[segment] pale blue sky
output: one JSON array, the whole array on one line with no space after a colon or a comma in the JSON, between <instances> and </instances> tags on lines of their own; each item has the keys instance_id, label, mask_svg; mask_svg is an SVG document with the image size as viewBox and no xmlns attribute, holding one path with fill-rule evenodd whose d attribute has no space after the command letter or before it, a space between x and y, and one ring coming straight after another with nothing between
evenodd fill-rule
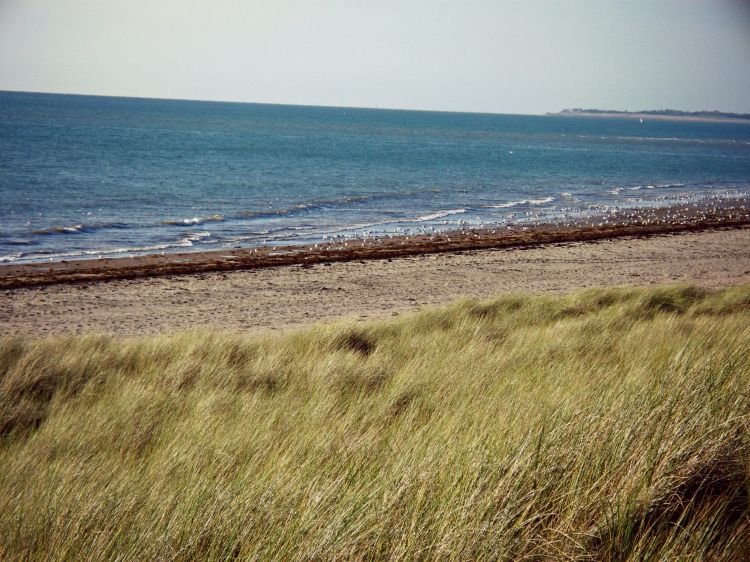
<instances>
[{"instance_id":1,"label":"pale blue sky","mask_svg":"<svg viewBox=\"0 0 750 562\"><path fill-rule=\"evenodd\" d=\"M571 106L637 110L650 108L703 109L750 112L750 2L741 0L266 0L0 0L0 89L240 101L520 113L541 113Z\"/></svg>"}]
</instances>

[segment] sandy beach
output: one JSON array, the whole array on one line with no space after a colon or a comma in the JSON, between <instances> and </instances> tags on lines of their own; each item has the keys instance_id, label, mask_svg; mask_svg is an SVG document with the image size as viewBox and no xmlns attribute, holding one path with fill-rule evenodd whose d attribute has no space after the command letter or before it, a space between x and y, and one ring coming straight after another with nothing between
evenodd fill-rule
<instances>
[{"instance_id":1,"label":"sandy beach","mask_svg":"<svg viewBox=\"0 0 750 562\"><path fill-rule=\"evenodd\" d=\"M237 271L222 271L9 289L0 292L0 330L3 334L35 336L103 332L129 336L171 332L194 328L209 328L251 331L287 329L344 317L358 319L383 318L465 297L483 298L509 292L540 293L567 292L578 288L687 282L713 288L750 282L750 227L740 227L644 237L628 237L581 242L555 243L527 247L474 250L389 258L281 266Z\"/></svg>"}]
</instances>

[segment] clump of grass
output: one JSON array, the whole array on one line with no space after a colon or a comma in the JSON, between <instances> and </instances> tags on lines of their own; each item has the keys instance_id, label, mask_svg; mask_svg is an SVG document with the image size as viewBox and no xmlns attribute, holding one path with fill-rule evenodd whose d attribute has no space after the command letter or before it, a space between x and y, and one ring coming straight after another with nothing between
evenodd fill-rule
<instances>
[{"instance_id":1,"label":"clump of grass","mask_svg":"<svg viewBox=\"0 0 750 562\"><path fill-rule=\"evenodd\" d=\"M369 355L374 351L377 346L377 337L370 331L358 326L351 326L337 332L334 336L332 342L332 347L335 349L355 352L365 356Z\"/></svg>"},{"instance_id":2,"label":"clump of grass","mask_svg":"<svg viewBox=\"0 0 750 562\"><path fill-rule=\"evenodd\" d=\"M750 286L711 292L684 285L647 289L588 290L563 297L508 296L485 302L466 300L392 321L324 325L272 337L197 331L166 337L122 339L100 336L0 341L0 557L4 560L452 559L613 560L674 559L738 560L750 557L748 500L750 435Z\"/></svg>"}]
</instances>

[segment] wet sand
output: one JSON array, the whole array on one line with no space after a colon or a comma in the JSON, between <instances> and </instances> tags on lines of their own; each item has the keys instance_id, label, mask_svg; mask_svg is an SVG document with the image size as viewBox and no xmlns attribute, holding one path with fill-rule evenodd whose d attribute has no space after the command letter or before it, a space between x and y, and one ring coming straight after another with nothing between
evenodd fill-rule
<instances>
[{"instance_id":1,"label":"wet sand","mask_svg":"<svg viewBox=\"0 0 750 562\"><path fill-rule=\"evenodd\" d=\"M564 292L591 286L647 285L688 281L709 288L750 283L750 227L738 225L668 234L628 236L585 241L537 243L488 249L417 254L391 258L353 259L236 270L143 276L129 279L52 284L0 290L0 334L34 336L97 332L131 335L162 333L200 327L249 331L280 330L343 317L359 319L388 317L427 306L443 304L461 297L489 297L508 292Z\"/></svg>"}]
</instances>

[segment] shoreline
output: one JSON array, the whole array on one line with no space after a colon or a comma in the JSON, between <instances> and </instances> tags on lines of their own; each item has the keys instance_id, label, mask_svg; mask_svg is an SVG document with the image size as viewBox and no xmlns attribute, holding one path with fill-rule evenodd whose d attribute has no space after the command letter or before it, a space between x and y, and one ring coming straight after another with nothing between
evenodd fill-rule
<instances>
[{"instance_id":1,"label":"shoreline","mask_svg":"<svg viewBox=\"0 0 750 562\"><path fill-rule=\"evenodd\" d=\"M0 291L65 284L76 284L262 269L286 266L310 267L317 264L392 259L425 255L485 250L520 249L559 244L701 232L722 229L740 229L750 225L750 210L745 199L721 202L717 205L697 204L675 205L670 207L638 208L607 215L597 215L567 223L528 225L522 223L484 228L469 228L426 235L362 238L324 244L217 250L110 258L0 265Z\"/></svg>"},{"instance_id":2,"label":"shoreline","mask_svg":"<svg viewBox=\"0 0 750 562\"><path fill-rule=\"evenodd\" d=\"M440 307L460 299L486 299L505 294L559 294L591 288L688 284L710 289L750 284L750 226L657 236L628 237L504 249L424 254L393 259L373 259L245 270L41 286L2 291L0 301L0 332L8 336L40 337L85 334L108 334L118 337L138 337L198 330L262 333L290 330L322 322L379 320L429 307Z\"/></svg>"}]
</instances>

